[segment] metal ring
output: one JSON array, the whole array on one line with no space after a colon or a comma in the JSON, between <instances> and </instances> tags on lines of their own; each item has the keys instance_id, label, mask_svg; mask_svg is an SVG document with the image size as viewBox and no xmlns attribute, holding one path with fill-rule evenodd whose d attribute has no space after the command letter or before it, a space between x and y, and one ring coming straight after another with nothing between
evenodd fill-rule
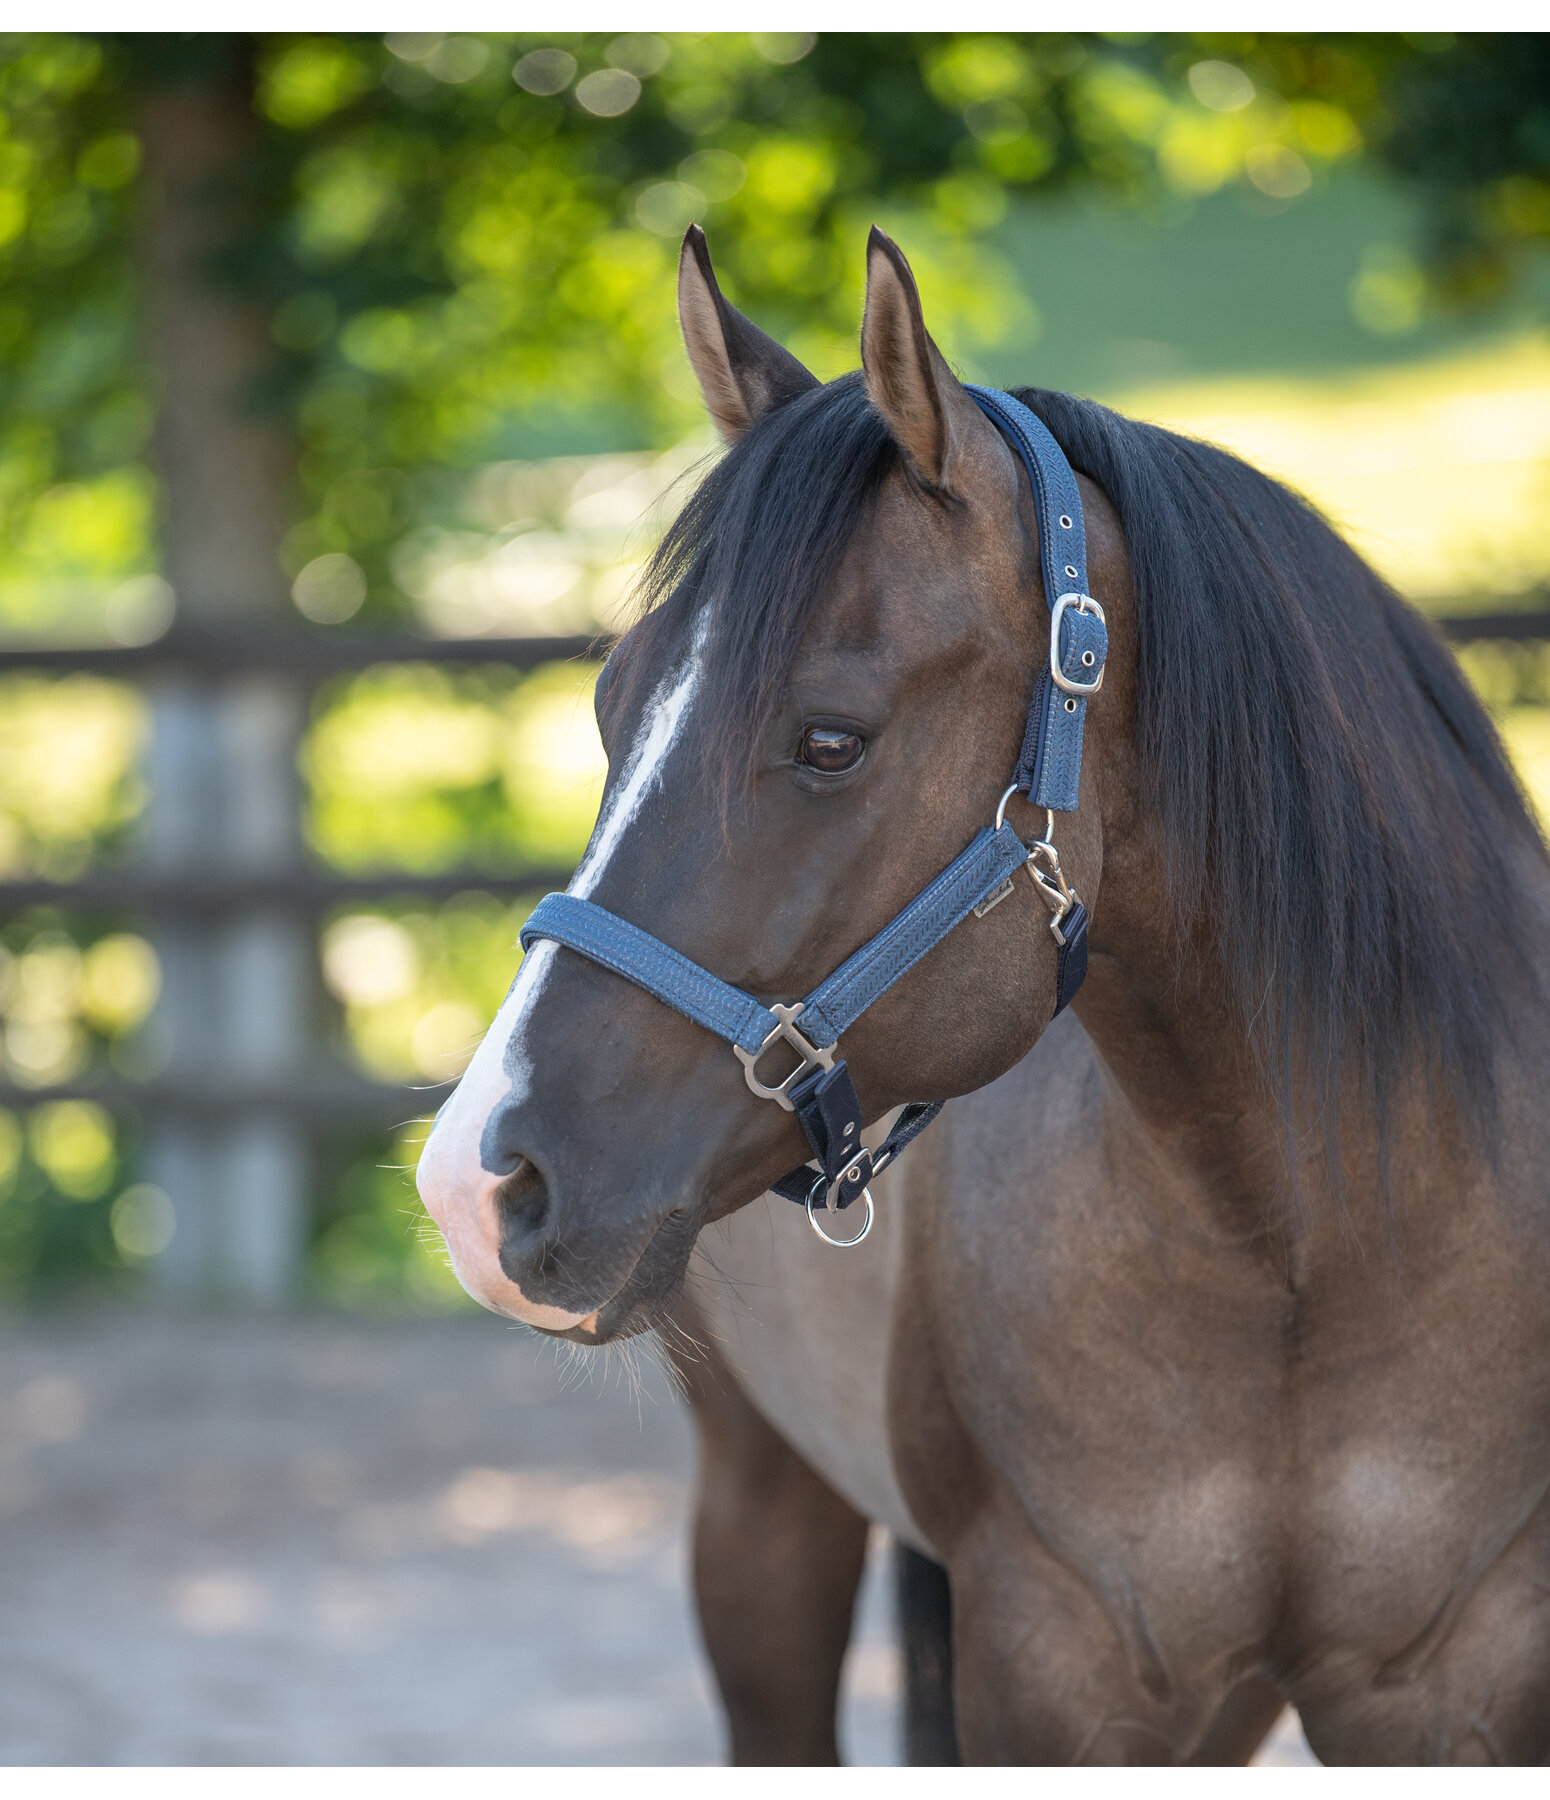
<instances>
[{"instance_id":1,"label":"metal ring","mask_svg":"<svg viewBox=\"0 0 1550 1800\"><path fill-rule=\"evenodd\" d=\"M995 814L993 829L999 831L1003 825L1006 807L1008 802L1012 796L1020 791L1019 784L1014 782L1002 795Z\"/></svg>"},{"instance_id":2,"label":"metal ring","mask_svg":"<svg viewBox=\"0 0 1550 1800\"><path fill-rule=\"evenodd\" d=\"M818 1185L828 1185L821 1175L813 1190L810 1190L806 1203L806 1211L809 1223L818 1236L831 1247L848 1248L860 1244L868 1235L872 1227L875 1211L873 1200L869 1188L864 1188L862 1194L865 1210L864 1222L861 1230L854 1238L847 1240L833 1238L826 1232L812 1210Z\"/></svg>"}]
</instances>

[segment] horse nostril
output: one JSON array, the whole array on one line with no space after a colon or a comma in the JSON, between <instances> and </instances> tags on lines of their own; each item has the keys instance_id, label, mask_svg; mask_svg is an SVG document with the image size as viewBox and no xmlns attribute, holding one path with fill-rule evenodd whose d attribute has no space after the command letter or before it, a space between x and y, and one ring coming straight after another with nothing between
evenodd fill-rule
<instances>
[{"instance_id":1,"label":"horse nostril","mask_svg":"<svg viewBox=\"0 0 1550 1800\"><path fill-rule=\"evenodd\" d=\"M500 1225L500 1257L504 1268L510 1260L524 1264L530 1261L534 1244L546 1234L550 1219L550 1193L541 1172L530 1159L522 1157L512 1174L502 1182L495 1195L495 1206Z\"/></svg>"},{"instance_id":2,"label":"horse nostril","mask_svg":"<svg viewBox=\"0 0 1550 1800\"><path fill-rule=\"evenodd\" d=\"M524 1127L522 1107L504 1100L491 1111L481 1136L480 1157L482 1167L489 1173L505 1176L519 1172L525 1160L521 1142Z\"/></svg>"}]
</instances>

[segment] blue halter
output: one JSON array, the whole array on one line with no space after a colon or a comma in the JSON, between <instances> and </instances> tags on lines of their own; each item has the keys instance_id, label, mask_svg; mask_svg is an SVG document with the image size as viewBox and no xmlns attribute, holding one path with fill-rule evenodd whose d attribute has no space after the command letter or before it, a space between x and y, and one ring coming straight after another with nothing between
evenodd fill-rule
<instances>
[{"instance_id":1,"label":"blue halter","mask_svg":"<svg viewBox=\"0 0 1550 1800\"><path fill-rule=\"evenodd\" d=\"M1024 865L1053 913L1050 926L1058 947L1055 1016L1067 1006L1086 974L1088 913L1064 879L1052 840L1053 813L1077 810L1086 702L1102 683L1108 641L1102 609L1086 592L1086 543L1078 481L1045 424L1015 398L997 390L969 387L968 394L1014 448L1033 483L1046 597L1051 596L1051 654L1038 679L1014 776L991 828L981 829L967 848L890 922L798 1004L768 1004L719 978L655 937L591 902L567 893L548 894L535 908L519 934L522 948L549 939L619 974L732 1045L752 1092L798 1114L819 1168L804 1165L774 1183L774 1191L804 1206L815 1229L830 1243L859 1243L870 1229L873 1210L868 1184L935 1118L943 1103L910 1102L875 1152L861 1145L862 1113L846 1063L833 1054L841 1034L971 912L981 917L1011 893L1013 873ZM862 1231L852 1240L830 1239L812 1210L820 1195L831 1213L862 1196L867 1207ZM1047 811L1046 835L1029 847L1004 820L1005 804L1016 791ZM779 1040L798 1056L797 1066L772 1087L758 1079L757 1065Z\"/></svg>"}]
</instances>

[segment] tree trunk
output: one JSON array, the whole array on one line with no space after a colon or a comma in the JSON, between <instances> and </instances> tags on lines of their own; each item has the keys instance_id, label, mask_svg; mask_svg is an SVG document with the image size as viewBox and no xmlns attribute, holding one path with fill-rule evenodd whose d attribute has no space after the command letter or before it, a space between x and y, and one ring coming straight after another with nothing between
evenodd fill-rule
<instances>
[{"instance_id":1,"label":"tree trunk","mask_svg":"<svg viewBox=\"0 0 1550 1800\"><path fill-rule=\"evenodd\" d=\"M154 450L162 485L162 561L177 600L177 631L281 630L293 618L280 553L294 474L294 443L280 422L260 416L252 402L272 352L264 308L222 272L221 254L259 229L254 200L261 130L253 110L253 43L244 37L197 39L193 67L167 67L190 56L189 45L142 39L134 54L145 75L140 120L148 193L140 265L156 406ZM226 924L182 924L159 935L164 977L160 1024L169 1077L221 1097L221 1110L156 1119L147 1136L148 1173L172 1198L177 1228L157 1271L165 1291L276 1304L292 1291L305 1235L307 1146L290 1115L243 1106L243 1092L297 1082L308 1059L313 946L299 918L278 912L245 912ZM281 677L245 675L237 659L219 686L188 672L165 675L153 688L146 855L162 872L277 869L299 860L296 750L305 714L301 693Z\"/></svg>"},{"instance_id":2,"label":"tree trunk","mask_svg":"<svg viewBox=\"0 0 1550 1800\"><path fill-rule=\"evenodd\" d=\"M253 396L273 352L264 309L220 272L221 254L259 227L254 197L260 133L253 109L253 47L250 39L226 39L223 54L198 76L149 88L139 113L148 200L141 265L157 406L154 447L163 486L163 572L177 594L180 621L191 624L278 621L288 613L288 588L279 559L296 461L288 431L254 411Z\"/></svg>"}]
</instances>

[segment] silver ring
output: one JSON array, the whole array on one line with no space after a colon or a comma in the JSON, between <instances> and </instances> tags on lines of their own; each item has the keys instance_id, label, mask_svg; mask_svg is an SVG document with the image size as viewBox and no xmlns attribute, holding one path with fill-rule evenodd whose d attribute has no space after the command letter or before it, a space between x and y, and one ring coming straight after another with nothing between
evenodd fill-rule
<instances>
[{"instance_id":1,"label":"silver ring","mask_svg":"<svg viewBox=\"0 0 1550 1800\"><path fill-rule=\"evenodd\" d=\"M862 1194L865 1207L864 1223L859 1233L851 1239L837 1239L830 1236L814 1214L814 1200L820 1185L828 1186L821 1176L809 1193L806 1203L806 1211L809 1223L818 1236L831 1247L848 1248L859 1244L868 1236L873 1224L875 1209L869 1188L864 1188Z\"/></svg>"}]
</instances>

